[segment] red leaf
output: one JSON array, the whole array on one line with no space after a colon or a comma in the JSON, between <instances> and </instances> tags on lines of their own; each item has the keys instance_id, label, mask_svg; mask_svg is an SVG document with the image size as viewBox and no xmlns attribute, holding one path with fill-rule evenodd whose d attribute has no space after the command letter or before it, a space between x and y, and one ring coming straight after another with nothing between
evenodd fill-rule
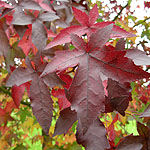
<instances>
[{"instance_id":1,"label":"red leaf","mask_svg":"<svg viewBox=\"0 0 150 150\"><path fill-rule=\"evenodd\" d=\"M117 113L115 117L107 129L108 137L109 135L109 140L113 142L114 140L115 142L116 133L115 135L114 123L117 122L118 118L118 114Z\"/></svg>"},{"instance_id":2,"label":"red leaf","mask_svg":"<svg viewBox=\"0 0 150 150\"><path fill-rule=\"evenodd\" d=\"M32 49L33 53L36 54L36 48L32 42L31 35L31 29L29 26L29 29L27 29L21 40L19 42L18 46L21 47L26 56L27 56L31 49Z\"/></svg>"},{"instance_id":3,"label":"red leaf","mask_svg":"<svg viewBox=\"0 0 150 150\"><path fill-rule=\"evenodd\" d=\"M26 82L28 83L25 83L19 86L14 85L12 88L12 97L14 102L19 109L19 107L20 103L22 99L25 89L27 89L27 90L29 94L30 87L30 83Z\"/></svg>"},{"instance_id":4,"label":"red leaf","mask_svg":"<svg viewBox=\"0 0 150 150\"><path fill-rule=\"evenodd\" d=\"M58 102L60 110L66 109L66 108L70 107L71 104L70 103L67 99L65 95L65 93L64 89L58 89L56 90L52 89L52 92L51 92L53 96L58 98Z\"/></svg>"},{"instance_id":5,"label":"red leaf","mask_svg":"<svg viewBox=\"0 0 150 150\"><path fill-rule=\"evenodd\" d=\"M67 132L69 129L77 119L76 112L71 110L70 106L69 108L65 109L60 112L60 115L58 119L56 124L55 129L53 136L62 134L67 133Z\"/></svg>"},{"instance_id":6,"label":"red leaf","mask_svg":"<svg viewBox=\"0 0 150 150\"><path fill-rule=\"evenodd\" d=\"M90 11L89 16L84 12L83 12L80 10L73 7L74 14L76 19L81 23L81 26L71 26L62 30L61 31L54 39L53 41L49 43L45 49L48 49L54 46L66 43L69 43L71 41L70 36L72 34L77 34L79 36L84 35L86 33L89 37L92 32L98 32L96 31L107 26L111 24L114 24L114 22L102 22L94 24L98 16L98 13L97 6L94 6L92 10ZM109 36L112 38L118 38L131 37L136 36L126 31L118 26L114 25L112 31L111 35Z\"/></svg>"},{"instance_id":7,"label":"red leaf","mask_svg":"<svg viewBox=\"0 0 150 150\"><path fill-rule=\"evenodd\" d=\"M144 7L146 7L150 8L150 2L145 2L144 0Z\"/></svg>"},{"instance_id":8,"label":"red leaf","mask_svg":"<svg viewBox=\"0 0 150 150\"><path fill-rule=\"evenodd\" d=\"M97 19L99 14L98 11L97 5L95 5L89 13L89 16L88 21L90 26L94 25L94 23L95 23Z\"/></svg>"},{"instance_id":9,"label":"red leaf","mask_svg":"<svg viewBox=\"0 0 150 150\"><path fill-rule=\"evenodd\" d=\"M87 27L85 26L71 26L67 28L66 27L63 31L62 29L59 34L55 37L53 41L52 41L47 45L45 49L48 49L54 46L59 45L66 43L69 43L71 40L70 35L72 34L76 34L80 36L81 35L85 34L87 29Z\"/></svg>"},{"instance_id":10,"label":"red leaf","mask_svg":"<svg viewBox=\"0 0 150 150\"><path fill-rule=\"evenodd\" d=\"M78 50L82 50L86 51L88 47L87 46L87 45L84 41L84 40L77 36L78 35L72 34L71 37L71 39L75 39L72 41L72 43Z\"/></svg>"},{"instance_id":11,"label":"red leaf","mask_svg":"<svg viewBox=\"0 0 150 150\"><path fill-rule=\"evenodd\" d=\"M88 16L86 13L80 10L75 8L76 7L71 8L73 9L74 15L75 17L78 21L79 22L83 25L88 26L89 25Z\"/></svg>"},{"instance_id":12,"label":"red leaf","mask_svg":"<svg viewBox=\"0 0 150 150\"><path fill-rule=\"evenodd\" d=\"M65 71L62 72L57 75L61 78L59 79L62 79L66 84L65 83L64 88L70 89L69 88L72 82L72 78L67 74L65 74Z\"/></svg>"},{"instance_id":13,"label":"red leaf","mask_svg":"<svg viewBox=\"0 0 150 150\"><path fill-rule=\"evenodd\" d=\"M76 136L78 144L82 144L86 149L87 150L103 150L107 148L109 148L109 144L106 137L106 133L105 128L101 121L98 119L97 119L92 123L94 124L91 124L88 130L85 134L83 134L80 124L79 120L78 123L78 124Z\"/></svg>"}]
</instances>

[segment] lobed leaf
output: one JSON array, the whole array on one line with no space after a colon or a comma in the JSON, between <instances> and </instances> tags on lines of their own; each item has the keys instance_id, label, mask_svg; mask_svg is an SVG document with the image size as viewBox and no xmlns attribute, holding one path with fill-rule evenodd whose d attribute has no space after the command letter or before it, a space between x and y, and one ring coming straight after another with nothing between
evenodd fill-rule
<instances>
[{"instance_id":1,"label":"lobed leaf","mask_svg":"<svg viewBox=\"0 0 150 150\"><path fill-rule=\"evenodd\" d=\"M82 130L80 126L80 122L78 121L77 131L76 135L77 141L78 143L83 145L86 149L87 150L103 150L107 148L109 148L109 144L106 137L106 131L104 126L101 121L97 118L93 123L94 124L91 124L88 130L84 135L82 132Z\"/></svg>"}]
</instances>

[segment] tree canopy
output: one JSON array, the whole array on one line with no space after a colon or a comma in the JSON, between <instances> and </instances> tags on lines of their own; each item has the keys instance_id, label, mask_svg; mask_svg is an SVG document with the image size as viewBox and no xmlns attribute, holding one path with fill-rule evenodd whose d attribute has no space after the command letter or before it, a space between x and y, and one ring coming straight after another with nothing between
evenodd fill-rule
<instances>
[{"instance_id":1,"label":"tree canopy","mask_svg":"<svg viewBox=\"0 0 150 150\"><path fill-rule=\"evenodd\" d=\"M80 0L4 0L0 2L0 104L0 149L5 150L64 150L127 150L146 150L150 149L150 45L149 47L150 39L149 23L150 16L146 15L150 12L150 2L129 0L124 1L114 0L106 1ZM142 17L138 18L138 10Z\"/></svg>"}]
</instances>

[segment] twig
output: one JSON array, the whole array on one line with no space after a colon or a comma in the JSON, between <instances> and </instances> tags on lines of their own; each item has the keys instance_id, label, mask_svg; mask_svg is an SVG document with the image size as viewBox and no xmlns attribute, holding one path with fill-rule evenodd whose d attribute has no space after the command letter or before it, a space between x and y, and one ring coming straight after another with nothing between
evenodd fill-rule
<instances>
[{"instance_id":1,"label":"twig","mask_svg":"<svg viewBox=\"0 0 150 150\"><path fill-rule=\"evenodd\" d=\"M149 66L145 71L148 71L150 68Z\"/></svg>"},{"instance_id":2,"label":"twig","mask_svg":"<svg viewBox=\"0 0 150 150\"><path fill-rule=\"evenodd\" d=\"M128 5L128 2L126 5L122 7L120 11L117 15L118 16L114 16L116 17L111 21L114 21L119 17L122 12Z\"/></svg>"},{"instance_id":3,"label":"twig","mask_svg":"<svg viewBox=\"0 0 150 150\"><path fill-rule=\"evenodd\" d=\"M150 18L150 17L149 17L145 19L140 22L137 22L133 27L133 28L139 25L147 20L149 20Z\"/></svg>"}]
</instances>

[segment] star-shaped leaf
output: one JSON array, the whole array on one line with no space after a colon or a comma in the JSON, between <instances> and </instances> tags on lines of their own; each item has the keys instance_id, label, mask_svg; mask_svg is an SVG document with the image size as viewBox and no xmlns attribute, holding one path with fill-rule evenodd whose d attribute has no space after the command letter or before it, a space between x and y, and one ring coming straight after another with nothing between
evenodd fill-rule
<instances>
[{"instance_id":1,"label":"star-shaped leaf","mask_svg":"<svg viewBox=\"0 0 150 150\"><path fill-rule=\"evenodd\" d=\"M54 46L59 45L66 43L69 43L71 40L70 36L72 35L70 34L77 34L79 36L86 34L87 34L89 37L92 32L97 32L97 30L105 27L111 24L114 24L114 22L105 22L95 23L98 17L98 9L96 4L89 13L89 15L88 15L84 12L74 7L73 8L74 15L76 19L82 25L77 25L71 26L62 30L61 31L54 39L54 40L47 45L46 49L50 48ZM118 26L114 25L112 31L112 32L110 36L112 38L118 38L131 37L136 36L130 33L129 33Z\"/></svg>"},{"instance_id":2,"label":"star-shaped leaf","mask_svg":"<svg viewBox=\"0 0 150 150\"><path fill-rule=\"evenodd\" d=\"M72 43L75 47L75 49L71 51L57 51L55 56L52 60L47 66L41 76L54 72L58 71L62 71L69 67L78 66L76 72L75 76L69 89L69 95L68 99L71 103L71 108L77 111L77 118L79 119L84 133L86 132L88 128L93 122L96 118L99 113L104 111L104 102L105 96L103 84L102 82L107 79L110 78L120 83L135 81L144 78L149 78L150 74L144 71L139 67L135 65L131 59L125 57L126 51L119 51L115 50L111 51L104 45L105 43L100 41L106 41L110 38L110 34L105 35L104 37L102 33L111 33L112 25L110 25L104 28L103 28L90 36L88 43L85 43L83 39L82 39L76 35L71 35ZM96 43L94 45L92 41Z\"/></svg>"}]
</instances>

